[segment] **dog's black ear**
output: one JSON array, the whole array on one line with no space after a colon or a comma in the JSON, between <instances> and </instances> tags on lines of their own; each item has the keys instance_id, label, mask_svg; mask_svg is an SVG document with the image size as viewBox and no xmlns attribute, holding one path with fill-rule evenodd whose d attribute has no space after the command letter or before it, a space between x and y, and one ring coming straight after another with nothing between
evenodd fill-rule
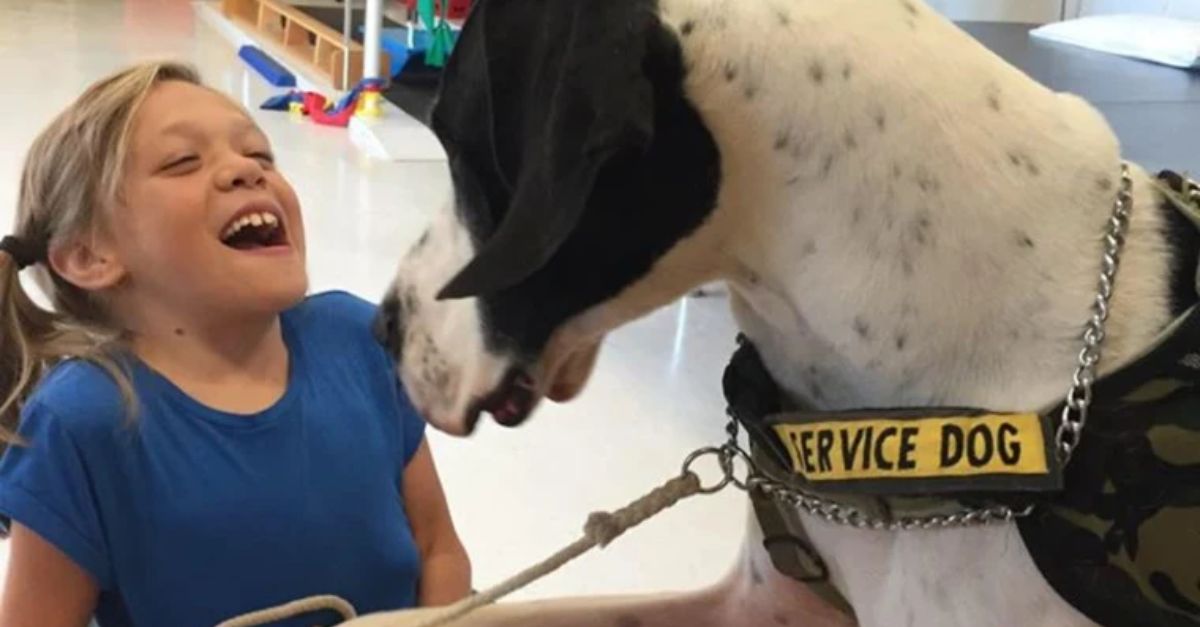
<instances>
[{"instance_id":1,"label":"dog's black ear","mask_svg":"<svg viewBox=\"0 0 1200 627\"><path fill-rule=\"evenodd\" d=\"M641 153L653 139L654 89L643 68L650 36L660 27L649 0L482 0L474 9L445 70L441 91L433 112L433 127L449 156L456 188L473 188L470 198L458 197L460 213L488 236L480 244L475 258L440 291L439 298L462 298L498 291L518 283L544 266L579 222L600 169L619 152Z\"/></svg>"}]
</instances>

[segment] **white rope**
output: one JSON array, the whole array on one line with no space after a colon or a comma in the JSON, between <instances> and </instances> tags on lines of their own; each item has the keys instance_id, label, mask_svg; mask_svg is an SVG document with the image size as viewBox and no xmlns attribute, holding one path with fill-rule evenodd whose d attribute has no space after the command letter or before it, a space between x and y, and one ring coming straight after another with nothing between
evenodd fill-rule
<instances>
[{"instance_id":1,"label":"white rope","mask_svg":"<svg viewBox=\"0 0 1200 627\"><path fill-rule=\"evenodd\" d=\"M616 512L596 512L589 515L584 527L584 535L548 558L484 591L477 593L439 611L433 617L418 623L416 627L440 627L451 623L518 590L551 573L595 547L604 547L628 530L669 508L683 499L703 492L699 477L689 470L672 479ZM237 617L219 624L217 627L256 627L317 610L335 609L348 621L356 616L353 607L343 599L329 595L311 597Z\"/></svg>"}]
</instances>

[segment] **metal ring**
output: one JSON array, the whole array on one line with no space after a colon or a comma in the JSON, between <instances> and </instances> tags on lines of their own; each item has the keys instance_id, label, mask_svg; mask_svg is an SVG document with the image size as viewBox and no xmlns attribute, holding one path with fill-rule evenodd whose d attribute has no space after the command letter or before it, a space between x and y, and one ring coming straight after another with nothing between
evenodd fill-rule
<instances>
[{"instance_id":1,"label":"metal ring","mask_svg":"<svg viewBox=\"0 0 1200 627\"><path fill-rule=\"evenodd\" d=\"M757 468L749 454L740 447L730 443L722 447L723 451L723 462L728 464L728 479L734 486L744 491L749 491L752 478L757 475ZM745 479L738 479L734 463L739 459L746 465L746 472Z\"/></svg>"},{"instance_id":2,"label":"metal ring","mask_svg":"<svg viewBox=\"0 0 1200 627\"><path fill-rule=\"evenodd\" d=\"M730 464L727 456L722 447L705 447L692 452L685 460L682 467L682 472L685 476L690 473L695 474L691 469L692 464L700 458L709 454L716 455L721 466L724 475L722 480L713 486L705 488L701 486L698 492L702 494L712 494L720 491L730 484L732 480L732 473Z\"/></svg>"}]
</instances>

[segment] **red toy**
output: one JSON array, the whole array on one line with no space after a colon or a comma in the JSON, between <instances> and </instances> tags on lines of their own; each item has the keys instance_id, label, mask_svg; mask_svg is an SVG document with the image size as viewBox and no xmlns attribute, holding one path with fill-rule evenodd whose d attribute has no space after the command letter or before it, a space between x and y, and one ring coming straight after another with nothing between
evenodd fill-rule
<instances>
[{"instance_id":1,"label":"red toy","mask_svg":"<svg viewBox=\"0 0 1200 627\"><path fill-rule=\"evenodd\" d=\"M447 19L452 20L464 20L467 16L474 0L449 0L449 11ZM415 14L417 0L403 0L410 15ZM442 8L441 2L445 0L437 0L435 6L436 10L440 15Z\"/></svg>"}]
</instances>

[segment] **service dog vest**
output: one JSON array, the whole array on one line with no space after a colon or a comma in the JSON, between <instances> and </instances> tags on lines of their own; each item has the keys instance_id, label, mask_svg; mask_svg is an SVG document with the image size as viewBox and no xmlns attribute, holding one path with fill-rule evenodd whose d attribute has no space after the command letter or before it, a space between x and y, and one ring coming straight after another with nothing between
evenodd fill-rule
<instances>
[{"instance_id":1,"label":"service dog vest","mask_svg":"<svg viewBox=\"0 0 1200 627\"><path fill-rule=\"evenodd\" d=\"M725 373L724 384L731 415L750 432L754 458L761 470L801 490L836 500L882 520L957 512L964 508L1002 504L1017 509L1034 504L1032 515L1018 519L1019 530L1038 568L1059 595L1095 622L1114 626L1179 626L1200 624L1200 308L1198 304L1171 325L1144 355L1096 383L1088 423L1067 467L1059 468L1052 444L1059 409L1040 414L1014 414L955 408L813 412L783 405L782 396L750 343L743 340ZM784 573L806 582L843 609L850 609L828 580L828 571L792 511L757 493L753 499L774 564ZM1172 172L1160 175L1165 198L1200 227L1200 192Z\"/></svg>"}]
</instances>

